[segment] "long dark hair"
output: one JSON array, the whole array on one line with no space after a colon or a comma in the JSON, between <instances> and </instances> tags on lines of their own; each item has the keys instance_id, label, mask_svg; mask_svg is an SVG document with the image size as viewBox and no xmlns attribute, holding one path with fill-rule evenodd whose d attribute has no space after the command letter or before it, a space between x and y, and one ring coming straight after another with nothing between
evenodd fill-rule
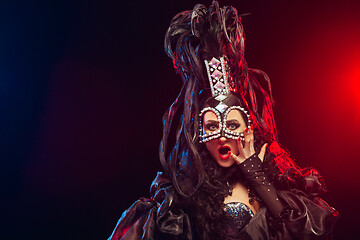
<instances>
[{"instance_id":1,"label":"long dark hair","mask_svg":"<svg viewBox=\"0 0 360 240\"><path fill-rule=\"evenodd\" d=\"M244 56L244 30L236 9L230 6L221 8L215 0L209 9L200 4L196 5L192 11L185 11L178 14L173 18L165 37L165 51L173 61L176 70L182 78L183 85L178 96L163 117L163 137L159 149L161 163L165 171L172 179L175 187L181 195L188 196L195 192L204 180L205 173L199 150L198 131L198 116L201 103L200 92L209 90L209 85L205 70L204 59L209 59L214 56L226 56L230 69L230 83L232 91L237 94L254 116L254 122L268 141L278 140L272 109L272 99L270 82L266 74L259 70L248 69ZM177 126L173 126L174 122Z\"/></svg>"},{"instance_id":2,"label":"long dark hair","mask_svg":"<svg viewBox=\"0 0 360 240\"><path fill-rule=\"evenodd\" d=\"M200 4L196 5L193 10L179 13L172 20L165 37L165 51L172 60L177 73L181 76L183 84L179 95L163 116L163 136L159 150L161 163L166 173L172 180L174 186L180 198L195 205L195 212L192 216L197 224L195 232L200 239L206 239L221 238L222 229L216 220L221 218L223 214L222 210L224 198L228 193L229 187L226 182L234 182L235 175L233 168L223 169L212 160L204 146L199 143L198 134L198 117L202 102L203 91L209 91L209 84L205 69L204 60L209 60L213 57L225 56L229 66L229 81L231 89L251 113L256 133L255 139L257 149L265 142L277 142L277 132L272 110L273 102L270 81L266 74L260 70L248 68L244 55L244 44L245 38L241 19L236 9L230 6L220 8L215 0L212 5L208 8ZM291 160L281 163L278 169L275 155L268 151L268 162L265 166L272 178L293 165Z\"/></svg>"}]
</instances>

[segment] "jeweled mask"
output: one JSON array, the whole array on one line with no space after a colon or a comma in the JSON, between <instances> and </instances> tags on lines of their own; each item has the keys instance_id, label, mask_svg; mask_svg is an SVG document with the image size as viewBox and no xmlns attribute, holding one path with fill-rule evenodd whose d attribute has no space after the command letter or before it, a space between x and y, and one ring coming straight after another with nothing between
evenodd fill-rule
<instances>
[{"instance_id":1,"label":"jeweled mask","mask_svg":"<svg viewBox=\"0 0 360 240\"><path fill-rule=\"evenodd\" d=\"M230 111L234 110L238 110L243 118L247 128L250 128L251 124L250 116L248 111L243 107L239 99L232 92L227 95L220 95L214 98L212 97L207 100L203 108L200 112L199 117L199 142L204 143L217 138L224 137L232 139L236 139L240 137L244 141L244 133L233 130L229 126L227 122ZM206 133L205 128L203 121L204 116L208 111L212 111L217 117L218 126L216 131L213 131Z\"/></svg>"}]
</instances>

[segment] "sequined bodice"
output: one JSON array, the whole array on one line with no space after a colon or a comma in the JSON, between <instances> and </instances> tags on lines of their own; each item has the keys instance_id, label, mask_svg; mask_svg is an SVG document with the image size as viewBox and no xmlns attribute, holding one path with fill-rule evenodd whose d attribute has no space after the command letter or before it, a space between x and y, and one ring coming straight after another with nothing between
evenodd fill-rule
<instances>
[{"instance_id":1,"label":"sequined bodice","mask_svg":"<svg viewBox=\"0 0 360 240\"><path fill-rule=\"evenodd\" d=\"M250 208L246 205L242 203L238 202L232 202L225 204L224 210L226 214L227 217L226 224L228 226L227 233L228 236L234 237L238 236L239 232L247 225L250 220L254 215L254 214Z\"/></svg>"}]
</instances>

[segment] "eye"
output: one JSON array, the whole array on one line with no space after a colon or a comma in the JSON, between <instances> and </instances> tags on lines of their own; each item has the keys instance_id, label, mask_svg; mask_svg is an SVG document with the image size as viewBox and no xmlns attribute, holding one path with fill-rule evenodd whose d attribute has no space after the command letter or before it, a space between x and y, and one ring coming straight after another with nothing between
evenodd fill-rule
<instances>
[{"instance_id":1,"label":"eye","mask_svg":"<svg viewBox=\"0 0 360 240\"><path fill-rule=\"evenodd\" d=\"M209 128L209 130L213 131L217 130L218 127L214 125L211 125Z\"/></svg>"},{"instance_id":2,"label":"eye","mask_svg":"<svg viewBox=\"0 0 360 240\"><path fill-rule=\"evenodd\" d=\"M241 124L235 123L229 123L231 124L227 124L227 129L232 130L232 131L237 129L240 125Z\"/></svg>"},{"instance_id":3,"label":"eye","mask_svg":"<svg viewBox=\"0 0 360 240\"><path fill-rule=\"evenodd\" d=\"M206 124L205 128L210 131L214 131L218 130L218 125L213 123L209 123L211 124Z\"/></svg>"}]
</instances>

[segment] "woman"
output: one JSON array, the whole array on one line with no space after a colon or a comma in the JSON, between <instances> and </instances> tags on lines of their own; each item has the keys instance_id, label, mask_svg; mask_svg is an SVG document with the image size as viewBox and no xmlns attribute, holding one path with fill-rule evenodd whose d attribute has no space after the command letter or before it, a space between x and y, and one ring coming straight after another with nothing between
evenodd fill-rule
<instances>
[{"instance_id":1,"label":"woman","mask_svg":"<svg viewBox=\"0 0 360 240\"><path fill-rule=\"evenodd\" d=\"M290 158L287 152L279 146L272 108L272 98L269 78L262 71L248 68L244 56L244 31L235 7L220 8L216 0L208 9L202 5L196 5L193 10L180 13L173 18L165 38L165 48L183 82L183 86L178 97L163 117L164 128L163 137L160 147L160 159L165 172L158 174L151 187L151 199L139 199L121 217L110 239L328 239L339 213L317 196L326 191L322 178L315 169L299 169Z\"/></svg>"}]
</instances>

